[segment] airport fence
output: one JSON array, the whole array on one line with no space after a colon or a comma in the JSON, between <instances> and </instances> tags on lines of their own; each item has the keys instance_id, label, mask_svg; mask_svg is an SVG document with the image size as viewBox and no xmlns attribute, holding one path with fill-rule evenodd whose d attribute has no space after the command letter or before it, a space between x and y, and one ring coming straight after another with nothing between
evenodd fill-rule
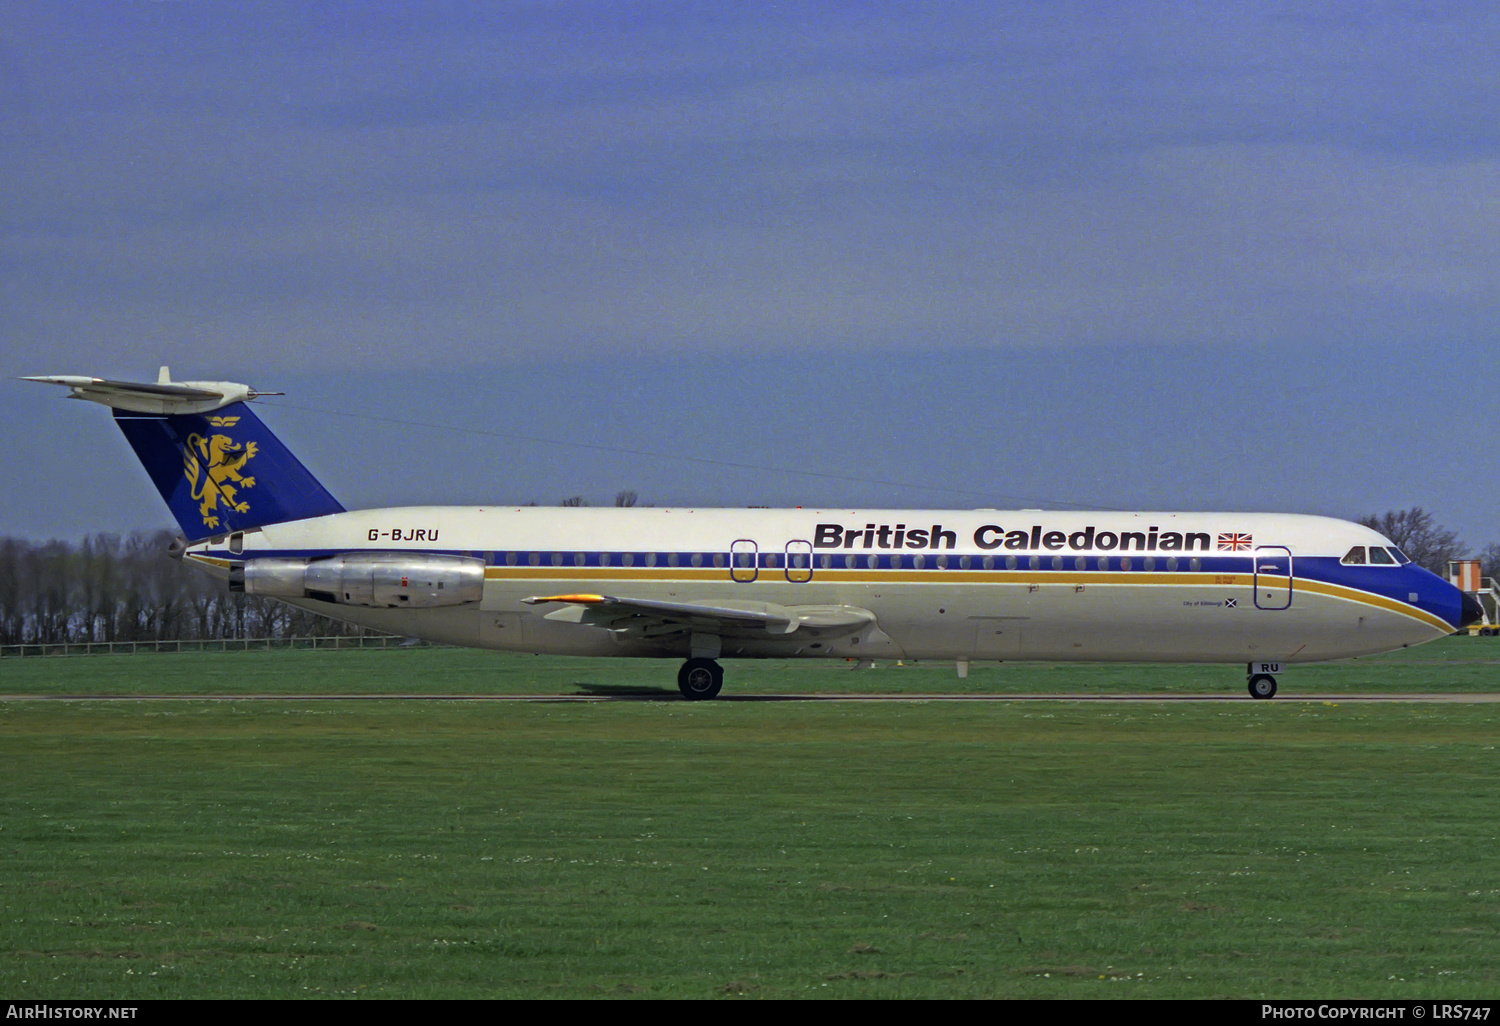
<instances>
[{"instance_id":1,"label":"airport fence","mask_svg":"<svg viewBox=\"0 0 1500 1026\"><path fill-rule=\"evenodd\" d=\"M393 635L364 635L360 636L317 636L282 638L207 639L94 642L40 643L0 646L0 658L32 658L116 654L263 651L286 649L330 650L335 649L381 649L420 646L428 643Z\"/></svg>"}]
</instances>

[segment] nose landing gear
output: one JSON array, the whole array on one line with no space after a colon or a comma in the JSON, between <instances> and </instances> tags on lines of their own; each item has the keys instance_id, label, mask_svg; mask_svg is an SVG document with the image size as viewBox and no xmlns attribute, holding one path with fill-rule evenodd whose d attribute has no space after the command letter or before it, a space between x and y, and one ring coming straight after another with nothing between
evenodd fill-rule
<instances>
[{"instance_id":1,"label":"nose landing gear","mask_svg":"<svg viewBox=\"0 0 1500 1026\"><path fill-rule=\"evenodd\" d=\"M1275 696L1277 689L1277 683L1274 675L1281 672L1283 665L1279 662L1254 662L1246 664L1247 685L1250 696L1255 699L1269 699Z\"/></svg>"},{"instance_id":2,"label":"nose landing gear","mask_svg":"<svg viewBox=\"0 0 1500 1026\"><path fill-rule=\"evenodd\" d=\"M1248 682L1248 690L1251 697L1257 699L1270 699L1277 693L1277 683L1274 677L1268 674L1256 674L1249 677Z\"/></svg>"}]
</instances>

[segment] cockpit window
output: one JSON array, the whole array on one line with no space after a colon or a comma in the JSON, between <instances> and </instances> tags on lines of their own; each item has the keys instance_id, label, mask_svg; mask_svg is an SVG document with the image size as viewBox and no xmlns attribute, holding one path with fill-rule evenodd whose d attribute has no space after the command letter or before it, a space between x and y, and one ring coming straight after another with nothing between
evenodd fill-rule
<instances>
[{"instance_id":1,"label":"cockpit window","mask_svg":"<svg viewBox=\"0 0 1500 1026\"><path fill-rule=\"evenodd\" d=\"M1403 553L1405 552L1394 546L1389 547L1390 553L1397 559L1398 564L1406 564L1412 562L1410 558Z\"/></svg>"},{"instance_id":2,"label":"cockpit window","mask_svg":"<svg viewBox=\"0 0 1500 1026\"><path fill-rule=\"evenodd\" d=\"M1385 548L1381 547L1371 546L1369 550L1369 562L1372 564L1391 565L1395 565L1397 561Z\"/></svg>"},{"instance_id":3,"label":"cockpit window","mask_svg":"<svg viewBox=\"0 0 1500 1026\"><path fill-rule=\"evenodd\" d=\"M1342 559L1341 563L1345 565L1363 565L1366 561L1365 550L1364 546L1354 546L1349 551Z\"/></svg>"}]
</instances>

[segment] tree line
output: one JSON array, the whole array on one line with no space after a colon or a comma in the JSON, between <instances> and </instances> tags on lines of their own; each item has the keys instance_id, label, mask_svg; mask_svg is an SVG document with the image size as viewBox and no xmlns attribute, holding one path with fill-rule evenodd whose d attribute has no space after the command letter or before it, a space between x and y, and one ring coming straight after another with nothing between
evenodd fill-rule
<instances>
[{"instance_id":1,"label":"tree line","mask_svg":"<svg viewBox=\"0 0 1500 1026\"><path fill-rule=\"evenodd\" d=\"M43 543L0 537L0 644L199 640L356 635L364 630L269 599L229 592L224 584L168 555L175 536L166 531L92 535L75 544L54 540ZM1364 517L1358 521L1382 533L1417 563L1445 577L1448 561L1469 555L1454 532L1445 529L1420 507ZM1500 544L1491 544L1479 554L1485 576L1500 577ZM614 500L617 506L635 506L636 494L624 491ZM576 496L562 505L586 505Z\"/></svg>"},{"instance_id":2,"label":"tree line","mask_svg":"<svg viewBox=\"0 0 1500 1026\"><path fill-rule=\"evenodd\" d=\"M7 537L0 538L0 645L250 638L282 638L361 634L362 630L270 599L229 592L223 583L167 554L175 534L167 531L90 535L76 545L56 540L40 543Z\"/></svg>"}]
</instances>

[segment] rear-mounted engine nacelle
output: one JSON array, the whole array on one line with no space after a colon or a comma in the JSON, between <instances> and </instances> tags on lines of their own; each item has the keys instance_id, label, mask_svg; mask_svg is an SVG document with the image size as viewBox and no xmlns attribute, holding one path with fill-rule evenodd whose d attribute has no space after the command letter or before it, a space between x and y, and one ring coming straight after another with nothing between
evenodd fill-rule
<instances>
[{"instance_id":1,"label":"rear-mounted engine nacelle","mask_svg":"<svg viewBox=\"0 0 1500 1026\"><path fill-rule=\"evenodd\" d=\"M313 560L284 558L254 558L230 570L230 590L274 598L307 598L347 605L383 608L430 608L477 603L483 597L484 561L470 557L400 553L354 553Z\"/></svg>"}]
</instances>

